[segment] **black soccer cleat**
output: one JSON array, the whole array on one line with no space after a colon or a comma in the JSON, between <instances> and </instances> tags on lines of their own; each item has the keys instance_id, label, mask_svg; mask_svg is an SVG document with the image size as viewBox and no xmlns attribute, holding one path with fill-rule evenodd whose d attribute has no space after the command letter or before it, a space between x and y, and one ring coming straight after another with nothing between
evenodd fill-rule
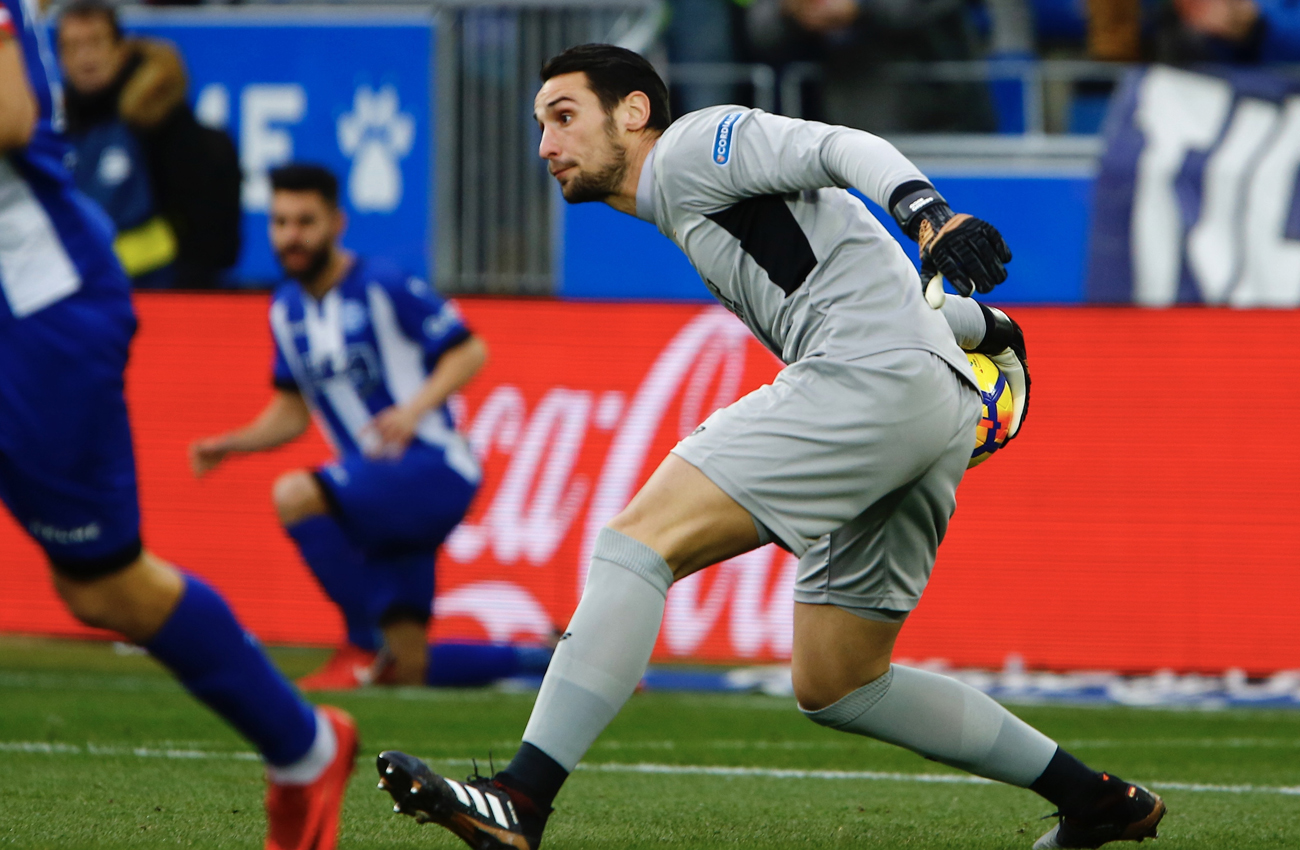
<instances>
[{"instance_id":1,"label":"black soccer cleat","mask_svg":"<svg viewBox=\"0 0 1300 850\"><path fill-rule=\"evenodd\" d=\"M1102 780L1112 789L1102 796L1090 813L1078 816L1060 816L1059 823L1034 843L1033 850L1053 850L1069 848L1096 848L1113 841L1142 841L1146 838L1156 838L1158 825L1166 813L1166 805L1159 796L1139 786L1102 773Z\"/></svg>"},{"instance_id":2,"label":"black soccer cleat","mask_svg":"<svg viewBox=\"0 0 1300 850\"><path fill-rule=\"evenodd\" d=\"M394 812L414 817L420 823L436 823L448 829L476 850L538 850L548 811L543 814L524 796L487 777L473 776L462 783L436 774L421 760L401 752L385 751L378 756L379 788L388 792L395 801Z\"/></svg>"}]
</instances>

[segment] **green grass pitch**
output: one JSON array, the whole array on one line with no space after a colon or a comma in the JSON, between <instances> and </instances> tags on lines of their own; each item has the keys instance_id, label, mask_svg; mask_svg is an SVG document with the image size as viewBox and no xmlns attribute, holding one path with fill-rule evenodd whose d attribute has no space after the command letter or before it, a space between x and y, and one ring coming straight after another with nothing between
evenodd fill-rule
<instances>
[{"instance_id":1,"label":"green grass pitch","mask_svg":"<svg viewBox=\"0 0 1300 850\"><path fill-rule=\"evenodd\" d=\"M1028 792L996 785L915 779L960 774L889 746L824 730L801 718L791 700L758 696L649 693L636 696L594 747L561 796L544 845L550 850L613 848L1027 848L1048 823L1038 821L1051 807ZM0 847L63 848L173 847L258 848L263 834L261 770L244 742L192 700L148 658L116 656L108 645L0 638ZM1171 805L1155 850L1300 847L1300 712L1232 711L1212 712L1017 706L1016 711L1093 765L1157 787ZM374 690L331 697L358 718L363 738L362 754L346 805L340 848L452 848L464 846L446 832L391 814L387 796L375 788L374 754L398 747L428 758L451 776L467 774L472 756L486 772L489 751L499 766L511 756L534 696L495 691ZM321 651L282 649L272 653L289 675L300 675L324 658ZM779 770L896 773L903 777L844 777L781 775ZM702 766L755 768L750 775L719 776L689 770ZM1204 789L1196 785L1252 787Z\"/></svg>"}]
</instances>

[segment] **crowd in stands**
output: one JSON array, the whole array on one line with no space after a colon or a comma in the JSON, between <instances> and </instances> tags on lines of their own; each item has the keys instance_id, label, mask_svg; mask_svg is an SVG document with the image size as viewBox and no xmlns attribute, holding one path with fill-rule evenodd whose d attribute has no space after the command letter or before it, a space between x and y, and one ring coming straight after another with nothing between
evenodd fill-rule
<instances>
[{"instance_id":1,"label":"crowd in stands","mask_svg":"<svg viewBox=\"0 0 1300 850\"><path fill-rule=\"evenodd\" d=\"M1041 58L1185 64L1211 62L1242 66L1300 63L1300 0L667 0L660 55L672 66L762 63L778 70L800 69L800 114L884 134L1019 132L1020 91L1008 98L979 73L939 77L922 73L936 64L1003 59L1002 66ZM123 0L65 0L53 3L59 58L65 79L68 128L76 148L77 184L104 207L118 228L118 254L138 286L199 288L217 285L238 257L241 175L234 145L223 132L202 127L190 109L184 60L170 44L124 34L114 10ZM724 75L705 81L684 76L673 84L673 108L679 113L722 102L753 102L755 91ZM1071 104L1097 104L1090 117L1056 129L1096 133L1113 82L1076 81ZM241 5L285 0L135 0L148 5Z\"/></svg>"},{"instance_id":2,"label":"crowd in stands","mask_svg":"<svg viewBox=\"0 0 1300 850\"><path fill-rule=\"evenodd\" d=\"M762 62L778 66L792 62L816 62L823 71L816 117L880 132L989 132L998 128L988 89L979 83L910 80L888 70L894 64L992 59L1066 58L1117 62L1218 63L1253 65L1300 62L1300 0L781 0L670 0L671 18L665 34L670 62ZM690 109L724 98L725 86L678 86L679 108Z\"/></svg>"}]
</instances>

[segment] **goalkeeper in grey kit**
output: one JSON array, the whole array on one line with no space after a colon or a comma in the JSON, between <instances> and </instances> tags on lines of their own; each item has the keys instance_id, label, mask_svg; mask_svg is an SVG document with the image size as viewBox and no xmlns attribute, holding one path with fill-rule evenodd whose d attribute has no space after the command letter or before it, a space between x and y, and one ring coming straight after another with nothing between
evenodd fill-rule
<instances>
[{"instance_id":1,"label":"goalkeeper in grey kit","mask_svg":"<svg viewBox=\"0 0 1300 850\"><path fill-rule=\"evenodd\" d=\"M991 224L952 211L921 173L888 142L864 132L724 105L691 113L670 124L665 85L643 57L610 45L583 45L557 56L545 65L534 111L542 130L541 153L569 203L599 201L652 222L684 251L714 295L787 365L772 382L714 414L676 446L630 503L597 536L584 593L545 677L519 750L503 772L463 783L437 776L411 755L387 751L378 758L381 781L401 812L441 824L475 847L536 850L561 784L637 687L655 645L671 583L771 541L798 555L791 676L800 711L816 724L889 742L969 772L1032 790L1056 805L1059 821L1034 848L1087 847L1153 836L1166 807L1157 795L1108 774L1092 770L982 693L949 677L890 663L895 638L925 589L971 450L982 399L962 347L1024 366L1021 330L1005 314L962 296L933 309L904 250L847 190L854 187L889 211L920 247L924 278L941 272L963 296L990 291L1005 278L1010 251ZM1010 433L1022 423L1028 387L1022 387Z\"/></svg>"}]
</instances>

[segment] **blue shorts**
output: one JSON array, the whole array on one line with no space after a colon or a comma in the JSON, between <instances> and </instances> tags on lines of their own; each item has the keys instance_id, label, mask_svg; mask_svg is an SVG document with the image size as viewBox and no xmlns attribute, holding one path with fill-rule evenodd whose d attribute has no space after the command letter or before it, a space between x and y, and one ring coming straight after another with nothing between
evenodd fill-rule
<instances>
[{"instance_id":1,"label":"blue shorts","mask_svg":"<svg viewBox=\"0 0 1300 850\"><path fill-rule=\"evenodd\" d=\"M477 482L469 482L447 464L442 450L417 442L412 443L401 457L393 460L368 458L361 455L348 455L322 467L316 473L332 512L347 536L366 553L379 556L436 550L465 515L477 489Z\"/></svg>"},{"instance_id":2,"label":"blue shorts","mask_svg":"<svg viewBox=\"0 0 1300 850\"><path fill-rule=\"evenodd\" d=\"M81 292L28 317L9 323L0 334L0 498L28 534L41 545L56 568L70 577L91 578L111 573L133 562L140 554L140 522L134 456L124 394L123 374L136 321L128 296L118 292Z\"/></svg>"}]
</instances>

